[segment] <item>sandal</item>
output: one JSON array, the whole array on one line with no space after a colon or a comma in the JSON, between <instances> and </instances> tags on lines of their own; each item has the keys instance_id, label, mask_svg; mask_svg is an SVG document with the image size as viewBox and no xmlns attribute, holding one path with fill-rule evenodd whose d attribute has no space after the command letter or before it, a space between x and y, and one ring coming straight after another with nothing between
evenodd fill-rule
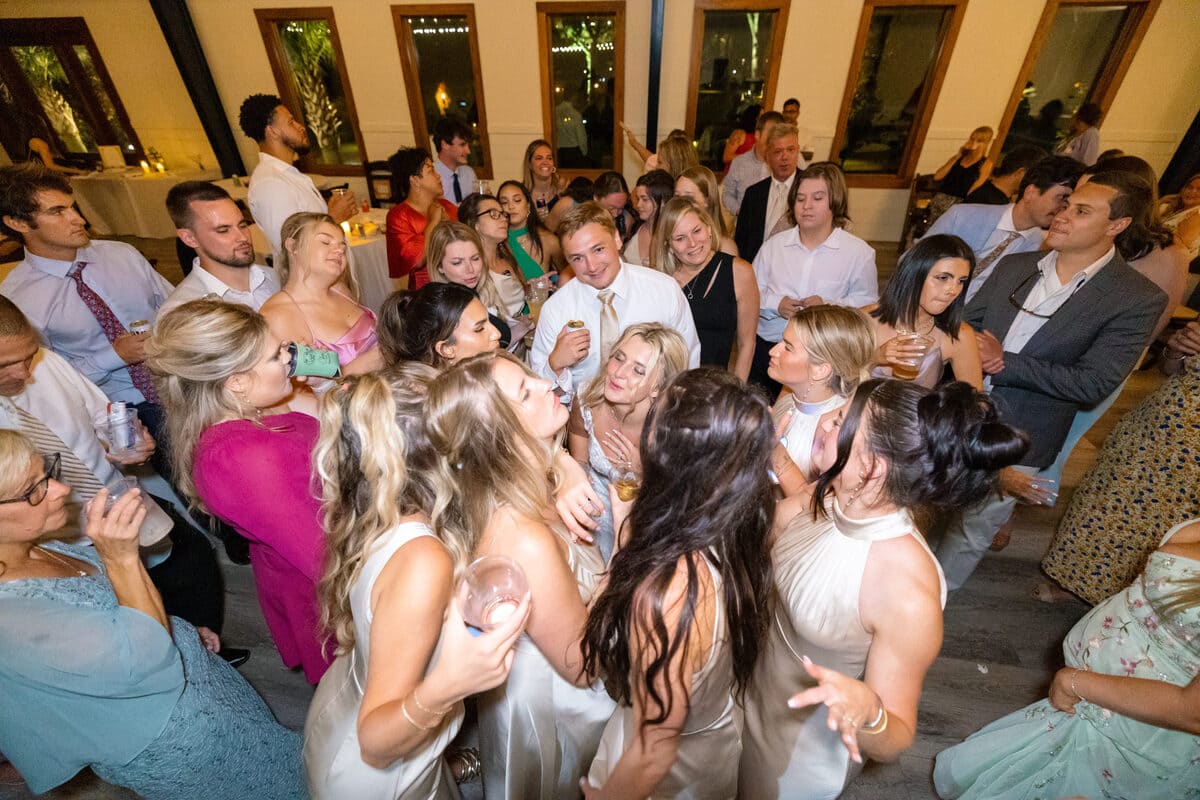
<instances>
[{"instance_id":1,"label":"sandal","mask_svg":"<svg viewBox=\"0 0 1200 800\"><path fill-rule=\"evenodd\" d=\"M998 529L988 549L994 552L998 552L1004 550L1009 544L1011 540L1012 528L1012 521L1010 519Z\"/></svg>"},{"instance_id":2,"label":"sandal","mask_svg":"<svg viewBox=\"0 0 1200 800\"><path fill-rule=\"evenodd\" d=\"M456 783L460 785L478 780L481 774L481 762L478 749L470 747L454 747L446 751L445 758Z\"/></svg>"}]
</instances>

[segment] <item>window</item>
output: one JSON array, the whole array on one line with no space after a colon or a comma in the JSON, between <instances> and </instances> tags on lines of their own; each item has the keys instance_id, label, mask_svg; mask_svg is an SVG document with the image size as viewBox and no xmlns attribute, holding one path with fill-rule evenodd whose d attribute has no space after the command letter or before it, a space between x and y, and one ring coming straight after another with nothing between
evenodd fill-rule
<instances>
[{"instance_id":1,"label":"window","mask_svg":"<svg viewBox=\"0 0 1200 800\"><path fill-rule=\"evenodd\" d=\"M482 85L477 36L473 5L464 5L392 6L393 14L416 141L432 148L431 135L435 123L443 116L457 116L469 125L473 133L469 163L483 179L493 176L487 133L487 121L481 89Z\"/></svg>"},{"instance_id":2,"label":"window","mask_svg":"<svg viewBox=\"0 0 1200 800\"><path fill-rule=\"evenodd\" d=\"M621 170L621 149L615 121L623 117L623 74L624 2L537 3L542 74L544 137L554 145L558 169L568 174L597 174L600 170Z\"/></svg>"},{"instance_id":3,"label":"window","mask_svg":"<svg viewBox=\"0 0 1200 800\"><path fill-rule=\"evenodd\" d=\"M30 137L43 138L68 162L87 167L99 163L99 145L121 146L128 163L136 164L143 156L141 147L83 18L49 18L0 20L0 81L0 110L5 124L0 125L0 142L15 160L24 159Z\"/></svg>"},{"instance_id":4,"label":"window","mask_svg":"<svg viewBox=\"0 0 1200 800\"><path fill-rule=\"evenodd\" d=\"M257 9L255 12L281 98L291 111L308 127L311 150L300 159L303 171L332 175L361 175L364 150L358 128L358 122L332 10L324 8Z\"/></svg>"},{"instance_id":5,"label":"window","mask_svg":"<svg viewBox=\"0 0 1200 800\"><path fill-rule=\"evenodd\" d=\"M852 187L904 188L912 177L966 5L965 0L952 0L936 5L923 0L866 0L830 158L842 166Z\"/></svg>"},{"instance_id":6,"label":"window","mask_svg":"<svg viewBox=\"0 0 1200 800\"><path fill-rule=\"evenodd\" d=\"M724 170L723 152L729 135L737 127L740 115L755 107L769 110L773 105L788 10L788 0L696 0L687 116L689 129L695 142L701 163L718 173Z\"/></svg>"},{"instance_id":7,"label":"window","mask_svg":"<svg viewBox=\"0 0 1200 800\"><path fill-rule=\"evenodd\" d=\"M1067 132L1074 113L1085 103L1094 103L1107 110L1157 6L1157 0L1104 3L1048 0L1001 124L1002 152L1027 143L1051 150Z\"/></svg>"}]
</instances>

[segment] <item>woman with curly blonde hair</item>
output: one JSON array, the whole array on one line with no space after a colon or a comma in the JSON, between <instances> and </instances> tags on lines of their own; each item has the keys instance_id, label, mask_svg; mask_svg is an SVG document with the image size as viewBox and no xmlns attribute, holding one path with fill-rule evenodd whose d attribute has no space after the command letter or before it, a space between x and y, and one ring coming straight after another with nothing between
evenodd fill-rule
<instances>
[{"instance_id":1,"label":"woman with curly blonde hair","mask_svg":"<svg viewBox=\"0 0 1200 800\"><path fill-rule=\"evenodd\" d=\"M478 639L471 636L451 598L455 576L462 571L471 553L453 530L441 541L428 525L434 493L429 479L434 458L421 422L428 384L437 371L423 364L404 362L385 375L370 375L348 380L324 395L320 434L314 459L323 488L323 513L327 535L326 569L318 587L323 628L335 638L338 657L317 688L306 722L304 757L310 787L315 798L448 798L456 795L443 753L462 725L465 697L493 687L507 678L511 649L523 627L525 613L517 613Z\"/></svg>"},{"instance_id":2,"label":"woman with curly blonde hair","mask_svg":"<svg viewBox=\"0 0 1200 800\"><path fill-rule=\"evenodd\" d=\"M432 514L433 527L443 539L470 543L473 557L500 555L513 559L527 575L532 607L524 636L519 639L508 683L482 695L478 702L479 734L485 793L488 798L577 797L578 783L592 757L614 703L583 674L580 646L589 601L601 583L604 564L594 546L582 544L568 533L552 502L552 466L568 413L547 383L504 350L467 358L433 380L425 410L426 429L438 457L434 480L437 495Z\"/></svg>"}]
</instances>

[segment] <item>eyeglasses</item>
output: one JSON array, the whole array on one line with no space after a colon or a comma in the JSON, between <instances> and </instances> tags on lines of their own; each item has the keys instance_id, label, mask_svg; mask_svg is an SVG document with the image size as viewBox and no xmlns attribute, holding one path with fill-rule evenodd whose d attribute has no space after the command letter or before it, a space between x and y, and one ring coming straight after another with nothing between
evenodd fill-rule
<instances>
[{"instance_id":1,"label":"eyeglasses","mask_svg":"<svg viewBox=\"0 0 1200 800\"><path fill-rule=\"evenodd\" d=\"M1058 309L1065 305L1066 300L1057 308L1049 314L1044 314L1030 309L1026 307L1017 299L1017 295L1028 282L1033 279L1042 277L1042 273L1038 270L1026 277L1014 290L1010 295L1008 299L1011 304L1020 311L1041 319L1050 319ZM1084 282L1079 282L1071 291L1072 296Z\"/></svg>"},{"instance_id":2,"label":"eyeglasses","mask_svg":"<svg viewBox=\"0 0 1200 800\"><path fill-rule=\"evenodd\" d=\"M8 504L26 502L31 506L37 506L44 500L48 492L48 485L50 480L59 480L61 471L61 456L58 452L44 458L46 473L31 487L21 495L15 498L0 500L0 504Z\"/></svg>"},{"instance_id":3,"label":"eyeglasses","mask_svg":"<svg viewBox=\"0 0 1200 800\"><path fill-rule=\"evenodd\" d=\"M495 221L508 218L508 213L499 209L489 209L479 212L479 217L487 216L488 217Z\"/></svg>"}]
</instances>

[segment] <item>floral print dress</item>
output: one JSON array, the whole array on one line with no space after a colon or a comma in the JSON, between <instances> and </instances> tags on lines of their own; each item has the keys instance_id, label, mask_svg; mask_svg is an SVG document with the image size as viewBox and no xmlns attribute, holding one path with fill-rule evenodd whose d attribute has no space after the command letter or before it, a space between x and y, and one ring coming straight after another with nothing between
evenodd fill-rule
<instances>
[{"instance_id":1,"label":"floral print dress","mask_svg":"<svg viewBox=\"0 0 1200 800\"><path fill-rule=\"evenodd\" d=\"M1139 722L1088 702L1078 702L1074 716L1055 710L1048 700L1042 700L990 724L937 757L933 780L942 798L995 798L1031 800L1079 795L1086 797L1137 800L1195 800L1200 798L1200 737ZM1200 586L1200 561L1155 550L1140 577L1124 590L1098 605L1077 623L1063 643L1066 665L1100 673L1187 684L1200 674L1200 604L1164 612L1164 607L1180 593ZM1166 538L1184 525L1175 526Z\"/></svg>"}]
</instances>

